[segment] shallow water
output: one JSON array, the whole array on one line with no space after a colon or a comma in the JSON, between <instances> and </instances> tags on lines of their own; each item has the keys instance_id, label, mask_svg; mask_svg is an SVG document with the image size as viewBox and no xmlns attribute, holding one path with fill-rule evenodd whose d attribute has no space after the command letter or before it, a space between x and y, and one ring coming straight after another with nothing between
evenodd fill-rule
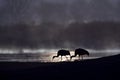
<instances>
[{"instance_id":1,"label":"shallow water","mask_svg":"<svg viewBox=\"0 0 120 80\"><path fill-rule=\"evenodd\" d=\"M26 49L21 51L19 50L0 50L0 61L8 61L12 62L10 61L26 62L57 62L61 61L61 57L58 57L53 60L52 61L52 57L56 55L58 50L56 49L44 50L46 49L38 49L36 50ZM120 53L120 50L99 50L101 51L95 50L87 50L90 52L90 56L88 57L89 56L84 56L84 59L91 59L98 58L106 56L115 55ZM70 57L68 56L66 57L68 57L67 59L64 55L62 58L62 61L70 61ZM70 51L70 54L73 55L74 55L74 51ZM76 57L71 60L73 61L77 59L79 58L77 57Z\"/></svg>"},{"instance_id":2,"label":"shallow water","mask_svg":"<svg viewBox=\"0 0 120 80\"><path fill-rule=\"evenodd\" d=\"M45 54L46 55L42 54L43 55L39 54L0 54L0 61L12 61L25 62L35 62L33 61L38 62L56 62L61 61L61 57L55 58L53 61L52 59L52 55L56 55L54 54L47 55ZM70 60L69 56L66 57L68 57L67 59L64 55L62 58L62 61L70 61ZM99 57L84 57L84 59L90 59L97 58ZM73 59L72 61L78 59L78 57L74 58Z\"/></svg>"}]
</instances>

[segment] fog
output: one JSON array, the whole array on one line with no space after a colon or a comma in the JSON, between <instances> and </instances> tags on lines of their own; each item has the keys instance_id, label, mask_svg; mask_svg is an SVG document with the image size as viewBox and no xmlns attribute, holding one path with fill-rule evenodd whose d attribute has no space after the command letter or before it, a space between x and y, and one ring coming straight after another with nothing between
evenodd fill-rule
<instances>
[{"instance_id":1,"label":"fog","mask_svg":"<svg viewBox=\"0 0 120 80\"><path fill-rule=\"evenodd\" d=\"M12 26L1 26L0 29L0 38L1 36L0 43L0 47L5 48L15 48L13 47L22 48L45 48L49 49L58 48L67 48L74 49L80 47L90 49L99 49L97 50L106 49L119 49L120 45L120 37L119 39L120 33L120 24L117 22L101 22L96 21L87 23L74 22L67 25L58 24L54 23L42 23L41 25L37 26L32 26L24 24L19 24Z\"/></svg>"},{"instance_id":2,"label":"fog","mask_svg":"<svg viewBox=\"0 0 120 80\"><path fill-rule=\"evenodd\" d=\"M0 24L3 25L10 25L20 23L25 23L31 25L40 25L41 22L53 22L57 23L66 24L72 21L78 21L82 22L87 21L96 21L94 20L101 21L120 21L120 14L119 16L120 11L119 9L120 1L118 0L58 0L60 1L56 0L0 0Z\"/></svg>"},{"instance_id":3,"label":"fog","mask_svg":"<svg viewBox=\"0 0 120 80\"><path fill-rule=\"evenodd\" d=\"M18 54L19 50L27 49L31 49L31 53L33 49L45 49L47 52L47 49L53 49L57 50L62 49L68 49L73 51L77 48L84 48L90 50L95 50L99 51L104 50L118 50L119 52L120 42L120 12L120 8L119 10L120 5L120 1L118 0L0 0L0 48L5 49L18 49L18 52L14 52ZM33 51L33 53L35 53L40 52L36 50L35 52ZM8 53L6 52L2 51L4 52L2 53Z\"/></svg>"}]
</instances>

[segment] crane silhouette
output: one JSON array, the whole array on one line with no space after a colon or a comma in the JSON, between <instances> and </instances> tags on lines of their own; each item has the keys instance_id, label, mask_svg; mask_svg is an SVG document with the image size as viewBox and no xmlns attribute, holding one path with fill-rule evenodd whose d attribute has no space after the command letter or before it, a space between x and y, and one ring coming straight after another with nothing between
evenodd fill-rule
<instances>
[{"instance_id":1,"label":"crane silhouette","mask_svg":"<svg viewBox=\"0 0 120 80\"><path fill-rule=\"evenodd\" d=\"M75 49L75 53L72 57L71 55L71 61L72 59L72 58L77 56L78 54L79 58L80 60L80 55L83 61L83 55L85 55L89 56L89 52L87 50L80 48L77 49Z\"/></svg>"},{"instance_id":2,"label":"crane silhouette","mask_svg":"<svg viewBox=\"0 0 120 80\"><path fill-rule=\"evenodd\" d=\"M57 57L61 56L61 62L62 60L62 56L64 56L67 58L65 59L69 59L66 57L68 54L71 58L70 52L67 50L60 50L57 52L57 56L53 56L52 59L52 60Z\"/></svg>"}]
</instances>

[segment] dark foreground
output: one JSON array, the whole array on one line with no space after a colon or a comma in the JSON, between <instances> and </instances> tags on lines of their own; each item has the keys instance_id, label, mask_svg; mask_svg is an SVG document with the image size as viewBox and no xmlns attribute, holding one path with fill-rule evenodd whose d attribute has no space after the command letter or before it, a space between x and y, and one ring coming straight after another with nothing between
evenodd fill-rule
<instances>
[{"instance_id":1,"label":"dark foreground","mask_svg":"<svg viewBox=\"0 0 120 80\"><path fill-rule=\"evenodd\" d=\"M106 80L110 79L115 80L120 80L120 55L116 55L114 56L106 57L97 59L89 60L80 61L70 62L66 62L52 63L48 63L30 62L27 63L23 62L1 62L0 65L0 80L6 80L4 79L13 80L32 80L30 79L39 80L64 80L62 79L71 80Z\"/></svg>"}]
</instances>

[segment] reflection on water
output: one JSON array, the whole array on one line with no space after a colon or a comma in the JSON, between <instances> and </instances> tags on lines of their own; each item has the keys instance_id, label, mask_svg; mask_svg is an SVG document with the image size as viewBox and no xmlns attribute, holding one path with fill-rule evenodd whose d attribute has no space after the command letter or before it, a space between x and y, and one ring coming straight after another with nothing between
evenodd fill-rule
<instances>
[{"instance_id":1,"label":"reflection on water","mask_svg":"<svg viewBox=\"0 0 120 80\"><path fill-rule=\"evenodd\" d=\"M10 49L11 50L7 49L1 49L0 52L0 61L11 61L26 62L38 62L36 61L41 62L49 62L53 61L51 62L56 62L61 61L61 58L61 57L56 58L52 61L52 56L58 55L57 54L58 49L35 49L37 50L33 49L35 50L30 49L16 50L18 49L14 50ZM99 50L101 51L96 50L92 50L88 49L89 53L90 51L90 55L89 57L85 56L84 55L84 59L90 59L102 57L107 56L118 54L120 53L120 50ZM67 58L63 56L62 59L63 59L62 61L66 61L70 60L70 57L68 56L67 55L68 59ZM70 54L73 55L74 55L74 51L70 51ZM78 59L78 57L74 57L72 61Z\"/></svg>"}]
</instances>

